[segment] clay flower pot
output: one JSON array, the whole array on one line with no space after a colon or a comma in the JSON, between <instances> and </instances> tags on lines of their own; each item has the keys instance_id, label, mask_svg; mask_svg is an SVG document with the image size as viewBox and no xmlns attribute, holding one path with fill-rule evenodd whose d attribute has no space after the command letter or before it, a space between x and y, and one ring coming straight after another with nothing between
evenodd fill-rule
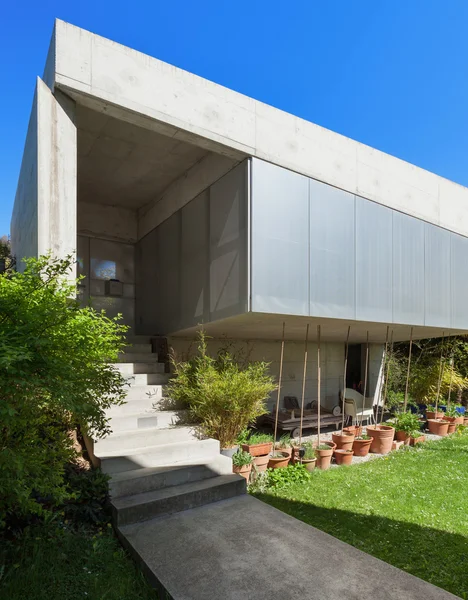
<instances>
[{"instance_id":1,"label":"clay flower pot","mask_svg":"<svg viewBox=\"0 0 468 600\"><path fill-rule=\"evenodd\" d=\"M331 463L331 459L335 448L330 447L329 451L324 449L322 450L316 449L315 451L317 460L316 464L318 469L325 470L329 469Z\"/></svg>"},{"instance_id":2,"label":"clay flower pot","mask_svg":"<svg viewBox=\"0 0 468 600\"><path fill-rule=\"evenodd\" d=\"M456 428L459 424L463 424L464 419L463 416L457 417L444 416L443 419L449 423L448 432L448 434L451 434L455 432Z\"/></svg>"},{"instance_id":3,"label":"clay flower pot","mask_svg":"<svg viewBox=\"0 0 468 600\"><path fill-rule=\"evenodd\" d=\"M403 447L404 443L405 442L402 442L394 440L392 443L392 451L401 449Z\"/></svg>"},{"instance_id":4,"label":"clay flower pot","mask_svg":"<svg viewBox=\"0 0 468 600\"><path fill-rule=\"evenodd\" d=\"M449 422L444 419L432 419L428 420L428 424L429 432L435 435L441 436L445 436L448 434Z\"/></svg>"},{"instance_id":5,"label":"clay flower pot","mask_svg":"<svg viewBox=\"0 0 468 600\"><path fill-rule=\"evenodd\" d=\"M302 461L302 463L309 472L313 471L314 470L316 466L317 460L316 458L308 459L303 458Z\"/></svg>"},{"instance_id":6,"label":"clay flower pot","mask_svg":"<svg viewBox=\"0 0 468 600\"><path fill-rule=\"evenodd\" d=\"M289 463L290 457L288 453L284 452L276 452L276 454L282 456L270 456L268 463L268 468L280 468L287 467Z\"/></svg>"},{"instance_id":7,"label":"clay flower pot","mask_svg":"<svg viewBox=\"0 0 468 600\"><path fill-rule=\"evenodd\" d=\"M277 446L275 448L275 452L280 453L285 453L287 454L289 459L291 459L293 450L294 449L290 446L285 448L283 447L281 448Z\"/></svg>"},{"instance_id":8,"label":"clay flower pot","mask_svg":"<svg viewBox=\"0 0 468 600\"><path fill-rule=\"evenodd\" d=\"M434 419L441 419L443 418L445 413L440 411L437 412L437 413L434 411L426 411L426 418L427 420Z\"/></svg>"},{"instance_id":9,"label":"clay flower pot","mask_svg":"<svg viewBox=\"0 0 468 600\"><path fill-rule=\"evenodd\" d=\"M372 439L364 439L360 440L355 438L352 448L355 456L359 456L362 457L366 456L369 452L372 441Z\"/></svg>"},{"instance_id":10,"label":"clay flower pot","mask_svg":"<svg viewBox=\"0 0 468 600\"><path fill-rule=\"evenodd\" d=\"M295 464L299 462L300 462L300 457L299 452L301 448L301 446L293 446L291 449L291 458L290 460L291 464Z\"/></svg>"},{"instance_id":11,"label":"clay flower pot","mask_svg":"<svg viewBox=\"0 0 468 600\"><path fill-rule=\"evenodd\" d=\"M261 472L266 471L269 461L270 457L269 454L265 454L267 455L259 456L254 456L253 459L253 463L256 467L256 471Z\"/></svg>"},{"instance_id":12,"label":"clay flower pot","mask_svg":"<svg viewBox=\"0 0 468 600\"><path fill-rule=\"evenodd\" d=\"M424 435L420 435L417 437L410 437L410 445L413 446L418 443L422 443L425 442L425 437Z\"/></svg>"},{"instance_id":13,"label":"clay flower pot","mask_svg":"<svg viewBox=\"0 0 468 600\"><path fill-rule=\"evenodd\" d=\"M363 430L362 426L356 425L349 425L351 426L344 427L343 430L344 433L351 433L355 435L357 437L362 435Z\"/></svg>"},{"instance_id":14,"label":"clay flower pot","mask_svg":"<svg viewBox=\"0 0 468 600\"><path fill-rule=\"evenodd\" d=\"M384 425L369 425L367 428L367 434L373 438L371 443L370 450L371 452L381 454L386 454L390 452L392 448L392 444L396 430L393 427Z\"/></svg>"},{"instance_id":15,"label":"clay flower pot","mask_svg":"<svg viewBox=\"0 0 468 600\"><path fill-rule=\"evenodd\" d=\"M336 445L336 449L352 450L353 444L355 437L354 433L341 432L343 433L333 433L332 436L333 441Z\"/></svg>"},{"instance_id":16,"label":"clay flower pot","mask_svg":"<svg viewBox=\"0 0 468 600\"><path fill-rule=\"evenodd\" d=\"M354 454L353 450L340 449L336 449L334 452L335 462L336 460L337 465L351 465L352 463L353 454Z\"/></svg>"},{"instance_id":17,"label":"clay flower pot","mask_svg":"<svg viewBox=\"0 0 468 600\"><path fill-rule=\"evenodd\" d=\"M404 445L409 445L410 443L410 435L405 432L406 431L397 430L395 434L395 437L396 441L403 442Z\"/></svg>"},{"instance_id":18,"label":"clay flower pot","mask_svg":"<svg viewBox=\"0 0 468 600\"><path fill-rule=\"evenodd\" d=\"M466 426L468 426L468 417L464 417L464 423L462 423Z\"/></svg>"},{"instance_id":19,"label":"clay flower pot","mask_svg":"<svg viewBox=\"0 0 468 600\"><path fill-rule=\"evenodd\" d=\"M248 464L250 465L245 465L238 467L237 467L233 465L233 473L239 474L243 477L248 481L249 481L250 474L252 469L252 464Z\"/></svg>"},{"instance_id":20,"label":"clay flower pot","mask_svg":"<svg viewBox=\"0 0 468 600\"><path fill-rule=\"evenodd\" d=\"M263 443L251 445L249 444L242 444L242 450L249 453L254 457L268 455L272 451L273 443L271 442L267 442Z\"/></svg>"}]
</instances>

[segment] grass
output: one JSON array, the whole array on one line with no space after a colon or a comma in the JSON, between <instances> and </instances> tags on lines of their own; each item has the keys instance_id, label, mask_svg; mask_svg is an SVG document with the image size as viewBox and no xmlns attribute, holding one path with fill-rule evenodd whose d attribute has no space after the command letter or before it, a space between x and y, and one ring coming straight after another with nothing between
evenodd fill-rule
<instances>
[{"instance_id":1,"label":"grass","mask_svg":"<svg viewBox=\"0 0 468 600\"><path fill-rule=\"evenodd\" d=\"M428 442L415 448L392 453L386 457L353 466L312 473L309 481L281 488L269 488L266 492L255 494L258 498L295 517L401 569L443 588L464 599L468 598L468 434L455 435L438 441Z\"/></svg>"},{"instance_id":2,"label":"grass","mask_svg":"<svg viewBox=\"0 0 468 600\"><path fill-rule=\"evenodd\" d=\"M0 549L0 597L11 600L156 600L157 596L145 580L143 576L120 546L110 527L99 528L68 528L67 522L57 522L33 526L25 530L20 540L9 542L2 541Z\"/></svg>"}]
</instances>

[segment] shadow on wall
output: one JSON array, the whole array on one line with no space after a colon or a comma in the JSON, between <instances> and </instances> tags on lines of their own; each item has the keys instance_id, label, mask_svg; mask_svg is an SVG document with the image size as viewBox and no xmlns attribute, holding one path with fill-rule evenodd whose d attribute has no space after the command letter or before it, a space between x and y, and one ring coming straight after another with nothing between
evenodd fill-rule
<instances>
[{"instance_id":1,"label":"shadow on wall","mask_svg":"<svg viewBox=\"0 0 468 600\"><path fill-rule=\"evenodd\" d=\"M298 519L303 521L363 551L411 574L425 580L462 598L468 599L468 538L462 535L439 530L424 526L373 515L368 515L337 509L330 509L303 502L277 497L266 493L254 495L259 499Z\"/></svg>"}]
</instances>

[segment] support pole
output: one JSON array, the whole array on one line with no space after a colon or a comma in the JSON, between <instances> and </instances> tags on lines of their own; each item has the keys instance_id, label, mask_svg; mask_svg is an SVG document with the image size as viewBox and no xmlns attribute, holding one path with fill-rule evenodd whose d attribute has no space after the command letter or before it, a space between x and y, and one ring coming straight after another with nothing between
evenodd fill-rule
<instances>
[{"instance_id":1,"label":"support pole","mask_svg":"<svg viewBox=\"0 0 468 600\"><path fill-rule=\"evenodd\" d=\"M367 331L366 347L365 370L364 383L363 396L362 409L360 423L359 423L362 428L363 420L363 415L365 408L365 404L367 388L368 371L369 351L369 331Z\"/></svg>"},{"instance_id":2,"label":"support pole","mask_svg":"<svg viewBox=\"0 0 468 600\"><path fill-rule=\"evenodd\" d=\"M443 332L440 357L439 372L437 390L435 408L435 418L437 418L437 415L440 395L440 391L443 373L444 353L445 332Z\"/></svg>"},{"instance_id":3,"label":"support pole","mask_svg":"<svg viewBox=\"0 0 468 600\"><path fill-rule=\"evenodd\" d=\"M320 353L321 333L321 329L319 324L317 327L317 337L318 341L317 352L317 370L318 382L317 386L318 400L317 410L318 422L318 430L317 447L321 446L320 445L321 423L321 374Z\"/></svg>"},{"instance_id":4,"label":"support pole","mask_svg":"<svg viewBox=\"0 0 468 600\"><path fill-rule=\"evenodd\" d=\"M405 390L404 407L404 411L405 413L407 409L408 393L409 382L410 370L411 362L412 348L413 330L413 326L411 329L410 338L410 343L408 361L407 373Z\"/></svg>"},{"instance_id":5,"label":"support pole","mask_svg":"<svg viewBox=\"0 0 468 600\"><path fill-rule=\"evenodd\" d=\"M378 406L383 410L384 394L384 390L386 374L386 365L388 352L389 330L389 326L387 326L386 333L385 349L384 351L383 368L382 383L380 389ZM377 411L377 417L374 424L378 424L378 408Z\"/></svg>"},{"instance_id":6,"label":"support pole","mask_svg":"<svg viewBox=\"0 0 468 600\"><path fill-rule=\"evenodd\" d=\"M386 356L387 360L385 380L384 394L383 399L381 416L380 425L382 425L384 416L388 387L388 383L390 368L390 360ZM393 352L393 328L392 330L390 340L390 357Z\"/></svg>"},{"instance_id":7,"label":"support pole","mask_svg":"<svg viewBox=\"0 0 468 600\"><path fill-rule=\"evenodd\" d=\"M450 406L452 385L454 365L454 351L453 349L452 354L450 361L450 368L451 366L450 377L449 388L447 404L447 408Z\"/></svg>"},{"instance_id":8,"label":"support pole","mask_svg":"<svg viewBox=\"0 0 468 600\"><path fill-rule=\"evenodd\" d=\"M301 446L302 439L303 423L304 407L305 395L306 379L307 369L308 347L309 324L307 324L306 331L305 341L304 362L303 372L302 393L301 408L300 427L299 446Z\"/></svg>"},{"instance_id":9,"label":"support pole","mask_svg":"<svg viewBox=\"0 0 468 600\"><path fill-rule=\"evenodd\" d=\"M344 373L343 380L342 405L342 425L341 429L343 433L345 421L345 399L346 381L347 369L348 355L349 345L350 329L350 325L348 328L345 349Z\"/></svg>"},{"instance_id":10,"label":"support pole","mask_svg":"<svg viewBox=\"0 0 468 600\"><path fill-rule=\"evenodd\" d=\"M276 406L275 427L274 432L273 449L275 448L276 442L277 431L279 412L280 398L282 381L283 365L284 350L285 336L285 322L283 322L282 331L282 338L280 358L279 378L278 387L277 399Z\"/></svg>"}]
</instances>

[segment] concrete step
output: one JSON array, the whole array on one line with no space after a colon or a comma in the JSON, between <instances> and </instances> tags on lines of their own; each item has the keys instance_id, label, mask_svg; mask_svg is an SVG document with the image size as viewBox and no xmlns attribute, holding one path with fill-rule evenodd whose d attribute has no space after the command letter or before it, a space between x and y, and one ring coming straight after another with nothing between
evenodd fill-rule
<instances>
[{"instance_id":1,"label":"concrete step","mask_svg":"<svg viewBox=\"0 0 468 600\"><path fill-rule=\"evenodd\" d=\"M187 411L167 411L145 410L141 412L137 412L114 416L110 417L110 425L114 434L124 431L128 431L147 428L156 428L160 429L173 427L177 425L182 418L183 421L187 414Z\"/></svg>"},{"instance_id":2,"label":"concrete step","mask_svg":"<svg viewBox=\"0 0 468 600\"><path fill-rule=\"evenodd\" d=\"M105 438L95 441L94 450L97 456L102 457L104 453L111 453L120 452L124 454L130 450L139 449L161 445L190 441L196 439L194 430L190 427L177 427L162 429L151 427L146 429L139 429L127 431L120 433L111 434Z\"/></svg>"},{"instance_id":3,"label":"concrete step","mask_svg":"<svg viewBox=\"0 0 468 600\"><path fill-rule=\"evenodd\" d=\"M126 362L114 363L113 366L117 368L121 373L125 375L134 374L165 374L165 364L156 362L146 361L148 362Z\"/></svg>"},{"instance_id":4,"label":"concrete step","mask_svg":"<svg viewBox=\"0 0 468 600\"><path fill-rule=\"evenodd\" d=\"M211 462L220 452L219 441L211 439L170 443L165 445L157 445L125 451L121 450L112 452L106 452L95 449L96 456L102 460L101 465L102 471L110 475L140 468L187 464L196 461L206 461Z\"/></svg>"},{"instance_id":5,"label":"concrete step","mask_svg":"<svg viewBox=\"0 0 468 600\"><path fill-rule=\"evenodd\" d=\"M134 399L128 400L125 404L118 406L114 406L106 411L106 416L111 419L122 417L138 413L145 413L152 414L158 407L158 401L150 397L144 397L140 399Z\"/></svg>"},{"instance_id":6,"label":"concrete step","mask_svg":"<svg viewBox=\"0 0 468 600\"><path fill-rule=\"evenodd\" d=\"M151 354L152 352L152 344L150 343L136 343L130 345L126 347L125 353L138 353Z\"/></svg>"},{"instance_id":7,"label":"concrete step","mask_svg":"<svg viewBox=\"0 0 468 600\"><path fill-rule=\"evenodd\" d=\"M133 345L138 344L151 344L152 336L136 335L128 335L130 336L126 336L126 342Z\"/></svg>"},{"instance_id":8,"label":"concrete step","mask_svg":"<svg viewBox=\"0 0 468 600\"><path fill-rule=\"evenodd\" d=\"M133 351L127 351L123 353L119 354L118 359L120 363L159 363L158 354L149 352L148 353L142 352L138 352L131 350Z\"/></svg>"},{"instance_id":9,"label":"concrete step","mask_svg":"<svg viewBox=\"0 0 468 600\"><path fill-rule=\"evenodd\" d=\"M128 402L136 400L150 399L154 402L162 399L163 395L164 387L163 385L132 385L130 380L130 384L126 391L126 401Z\"/></svg>"},{"instance_id":10,"label":"concrete step","mask_svg":"<svg viewBox=\"0 0 468 600\"><path fill-rule=\"evenodd\" d=\"M212 478L133 495L116 498L112 501L112 510L115 524L121 526L148 520L157 517L183 511L243 494L246 490L246 479L235 474L217 476Z\"/></svg>"},{"instance_id":11,"label":"concrete step","mask_svg":"<svg viewBox=\"0 0 468 600\"><path fill-rule=\"evenodd\" d=\"M210 461L198 461L178 466L171 465L158 467L134 469L130 471L114 474L109 482L110 494L114 498L156 490L211 478L220 475L227 475L232 473L232 460L220 454Z\"/></svg>"},{"instance_id":12,"label":"concrete step","mask_svg":"<svg viewBox=\"0 0 468 600\"><path fill-rule=\"evenodd\" d=\"M148 373L122 373L123 377L126 381L128 385L132 386L153 385L163 385L167 384L172 374L164 373Z\"/></svg>"}]
</instances>

